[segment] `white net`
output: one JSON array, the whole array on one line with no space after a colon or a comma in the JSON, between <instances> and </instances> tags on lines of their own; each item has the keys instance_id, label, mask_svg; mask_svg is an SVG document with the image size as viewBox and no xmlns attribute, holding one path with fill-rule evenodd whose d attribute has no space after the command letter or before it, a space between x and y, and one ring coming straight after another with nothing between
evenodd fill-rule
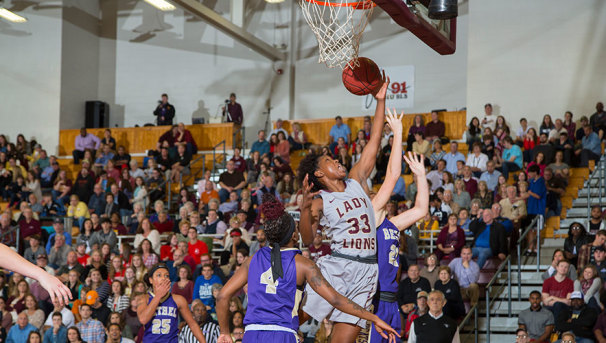
<instances>
[{"instance_id":1,"label":"white net","mask_svg":"<svg viewBox=\"0 0 606 343\"><path fill-rule=\"evenodd\" d=\"M364 30L367 25L374 6L373 2L369 0L358 1L346 0L319 1L315 0L298 0L305 18L315 35L317 39L319 47L319 62L324 63L330 68L338 67L345 68L352 59L356 65L358 64L356 59L358 55L360 41Z\"/></svg>"}]
</instances>

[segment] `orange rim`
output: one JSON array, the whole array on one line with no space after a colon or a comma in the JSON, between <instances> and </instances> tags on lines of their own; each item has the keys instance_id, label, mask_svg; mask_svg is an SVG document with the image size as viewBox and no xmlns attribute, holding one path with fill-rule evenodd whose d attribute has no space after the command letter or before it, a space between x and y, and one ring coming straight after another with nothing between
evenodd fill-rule
<instances>
[{"instance_id":1,"label":"orange rim","mask_svg":"<svg viewBox=\"0 0 606 343\"><path fill-rule=\"evenodd\" d=\"M332 2L328 1L310 0L305 0L305 1L316 4L321 6L340 7L352 7L355 9L369 9L376 6L374 2L370 0L359 1L345 2Z\"/></svg>"}]
</instances>

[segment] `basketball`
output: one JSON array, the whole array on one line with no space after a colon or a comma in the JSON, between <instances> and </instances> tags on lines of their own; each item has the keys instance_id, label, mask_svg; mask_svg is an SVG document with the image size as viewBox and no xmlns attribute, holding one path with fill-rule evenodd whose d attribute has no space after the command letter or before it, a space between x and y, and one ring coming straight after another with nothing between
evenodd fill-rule
<instances>
[{"instance_id":1,"label":"basketball","mask_svg":"<svg viewBox=\"0 0 606 343\"><path fill-rule=\"evenodd\" d=\"M358 57L358 61L359 65L352 67L354 64L352 60L343 70L342 75L342 81L346 89L353 94L358 95L366 95L371 93L380 86L382 82L381 73L376 63L368 58L362 57Z\"/></svg>"}]
</instances>

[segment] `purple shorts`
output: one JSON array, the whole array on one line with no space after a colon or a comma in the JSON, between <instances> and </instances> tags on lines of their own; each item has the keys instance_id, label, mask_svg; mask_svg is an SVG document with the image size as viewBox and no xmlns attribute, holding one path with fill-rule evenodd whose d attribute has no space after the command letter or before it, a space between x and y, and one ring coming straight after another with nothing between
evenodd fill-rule
<instances>
[{"instance_id":1,"label":"purple shorts","mask_svg":"<svg viewBox=\"0 0 606 343\"><path fill-rule=\"evenodd\" d=\"M398 308L398 302L387 302L379 300L379 301L374 303L375 307L375 313L377 316L388 324L400 334L401 328L401 317ZM388 339L383 338L376 330L374 324L372 324L369 333L369 338L368 342L373 343L388 343Z\"/></svg>"},{"instance_id":2,"label":"purple shorts","mask_svg":"<svg viewBox=\"0 0 606 343\"><path fill-rule=\"evenodd\" d=\"M245 331L243 339L243 343L256 343L260 342L265 343L299 343L298 336L291 332L281 331Z\"/></svg>"}]
</instances>

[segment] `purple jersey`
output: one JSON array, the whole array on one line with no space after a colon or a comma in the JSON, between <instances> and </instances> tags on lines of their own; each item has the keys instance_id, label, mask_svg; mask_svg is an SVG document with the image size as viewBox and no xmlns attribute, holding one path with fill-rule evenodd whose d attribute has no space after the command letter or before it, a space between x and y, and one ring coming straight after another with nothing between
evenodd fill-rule
<instances>
[{"instance_id":1,"label":"purple jersey","mask_svg":"<svg viewBox=\"0 0 606 343\"><path fill-rule=\"evenodd\" d=\"M377 229L377 245L378 273L378 291L396 293L398 290L397 274L399 267L399 243L400 233L397 227L391 222L386 217Z\"/></svg>"},{"instance_id":2,"label":"purple jersey","mask_svg":"<svg viewBox=\"0 0 606 343\"><path fill-rule=\"evenodd\" d=\"M249 265L248 278L248 307L244 320L246 326L255 324L262 325L273 325L297 331L299 326L298 313L299 305L303 291L297 289L297 277L295 255L302 253L297 249L281 250L281 255L284 277L272 281L271 256L271 248L263 246L253 257Z\"/></svg>"},{"instance_id":3,"label":"purple jersey","mask_svg":"<svg viewBox=\"0 0 606 343\"><path fill-rule=\"evenodd\" d=\"M178 338L178 316L179 314L178 307L171 294L165 301L159 304L156 310L156 313L150 322L145 325L143 343L169 343L176 342ZM149 292L149 297L148 304L153 300L153 293Z\"/></svg>"}]
</instances>

